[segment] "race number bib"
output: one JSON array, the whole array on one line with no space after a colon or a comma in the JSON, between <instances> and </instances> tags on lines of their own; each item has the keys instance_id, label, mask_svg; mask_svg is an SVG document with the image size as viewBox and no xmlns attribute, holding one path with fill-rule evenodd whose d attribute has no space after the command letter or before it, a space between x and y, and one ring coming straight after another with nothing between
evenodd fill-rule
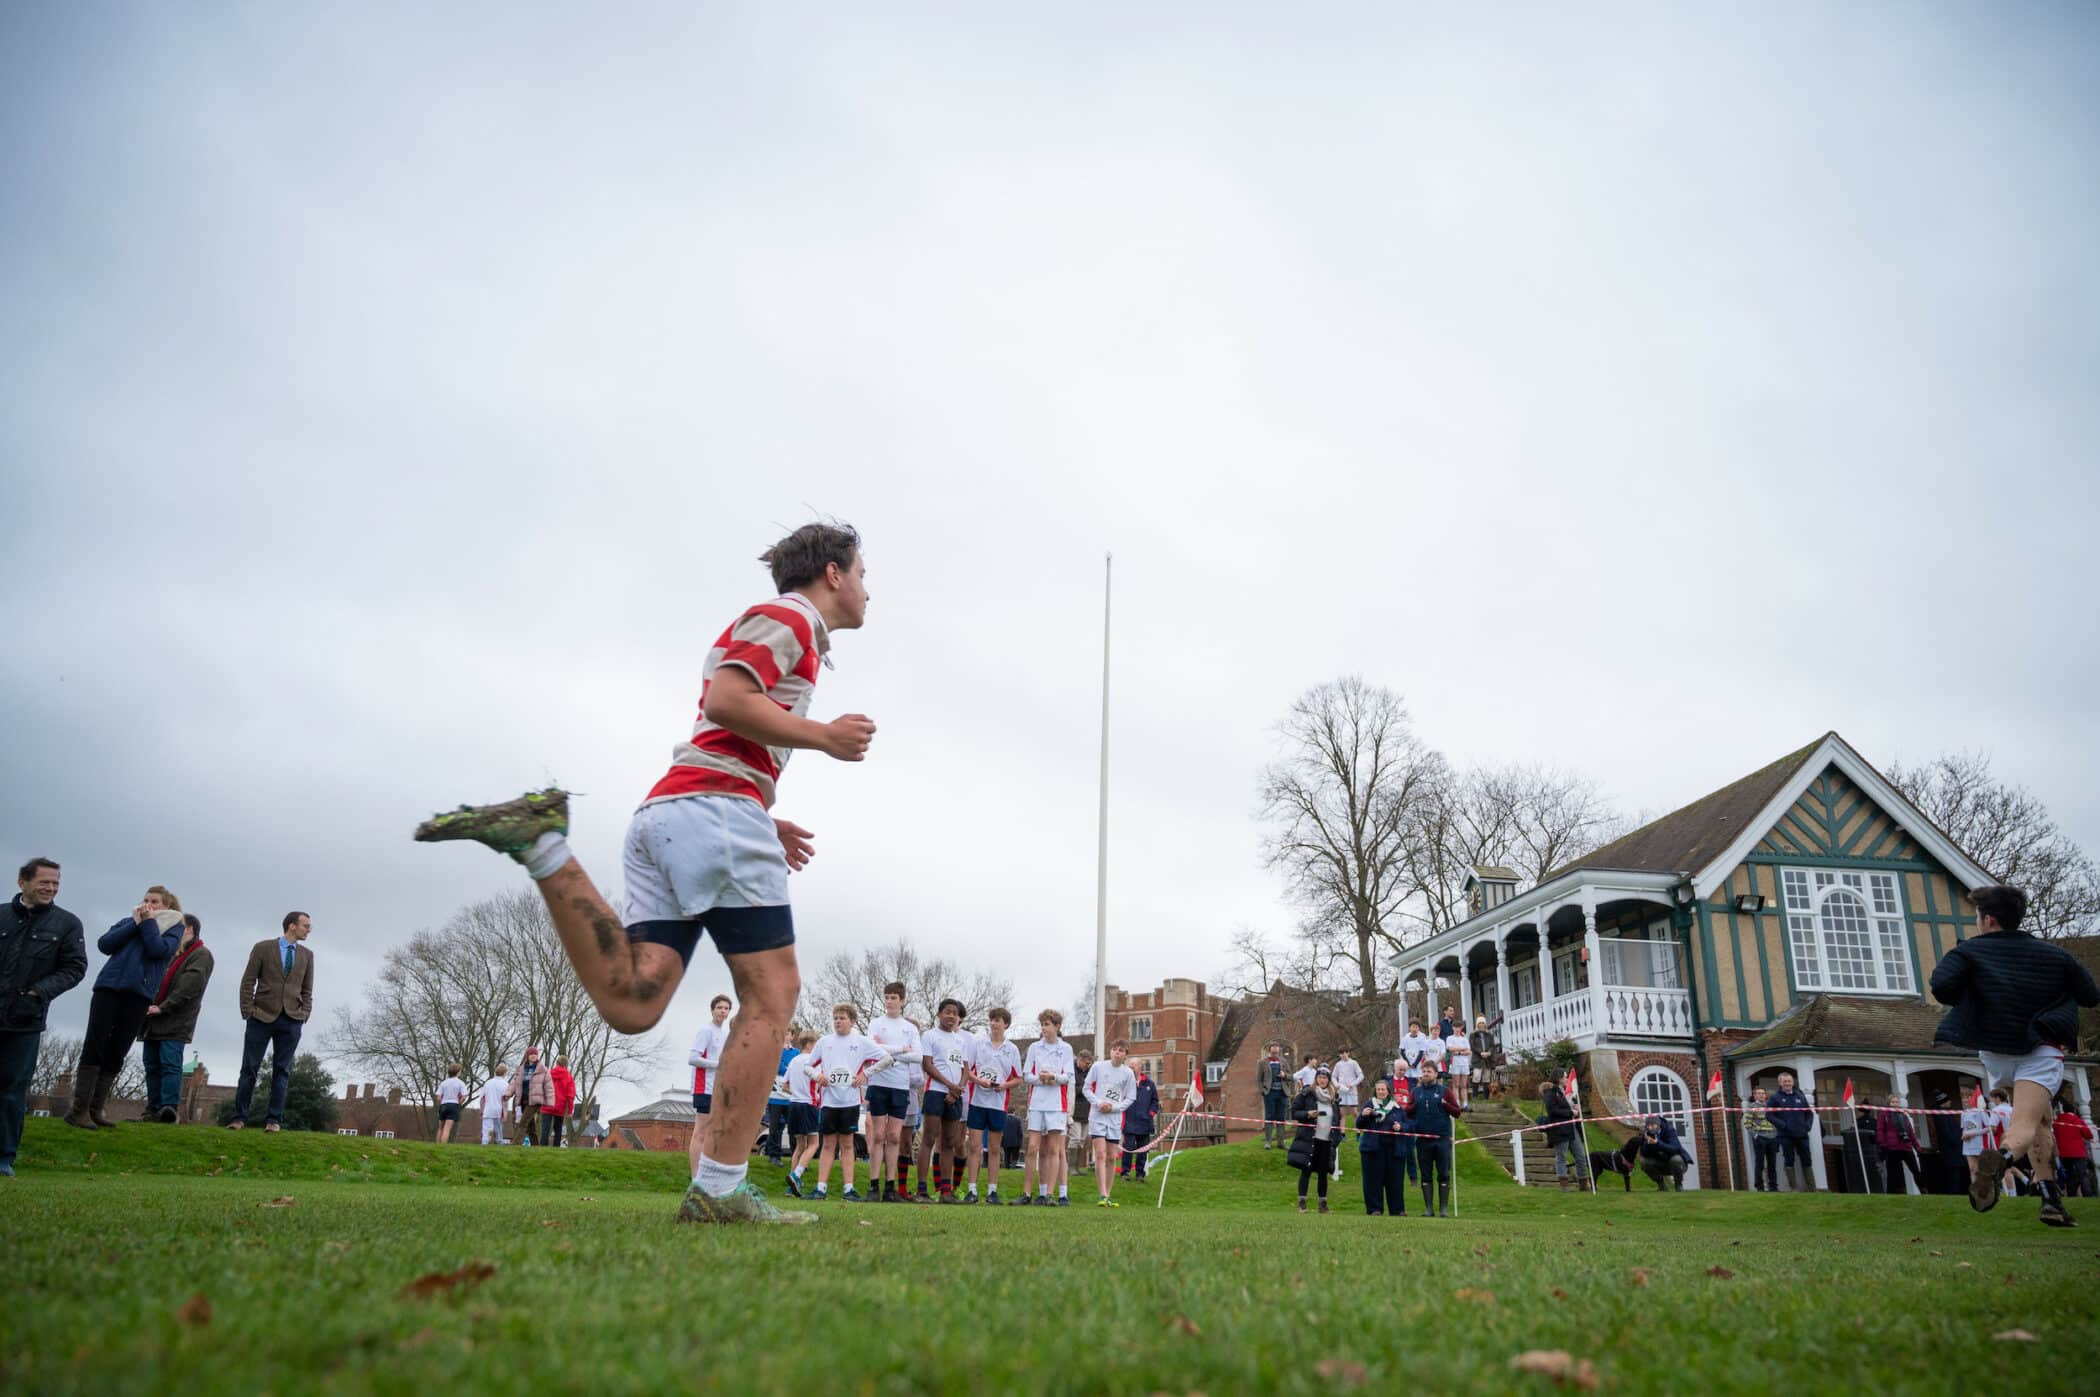
<instances>
[{"instance_id":1,"label":"race number bib","mask_svg":"<svg viewBox=\"0 0 2100 1397\"><path fill-rule=\"evenodd\" d=\"M836 1087L843 1087L849 1084L851 1079L851 1073L841 1068L835 1068L830 1071L827 1079L830 1085Z\"/></svg>"}]
</instances>

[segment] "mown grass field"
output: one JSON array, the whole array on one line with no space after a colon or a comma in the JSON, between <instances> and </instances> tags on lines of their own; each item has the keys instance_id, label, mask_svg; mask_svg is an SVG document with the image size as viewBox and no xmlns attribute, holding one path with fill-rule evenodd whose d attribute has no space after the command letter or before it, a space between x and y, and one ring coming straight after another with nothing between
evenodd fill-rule
<instances>
[{"instance_id":1,"label":"mown grass field","mask_svg":"<svg viewBox=\"0 0 2100 1397\"><path fill-rule=\"evenodd\" d=\"M0 1183L0 1237L12 1283L0 1316L0 1391L11 1393L573 1391L1148 1393L1563 1390L1508 1366L1524 1350L1561 1350L1590 1363L1600 1392L1959 1391L2087 1392L2100 1360L2100 1231L2046 1232L2023 1202L1978 1218L1959 1200L1518 1190L1465 1147L1456 1221L1364 1218L1354 1170L1335 1189L1337 1215L1299 1217L1279 1155L1243 1145L1188 1154L1175 1166L1164 1211L1131 1189L1117 1211L823 1205L820 1225L800 1230L695 1230L670 1223L684 1162L670 1155L535 1151L138 1126L90 1135L35 1121L15 1181ZM417 1296L410 1283L479 1263L485 1278Z\"/></svg>"}]
</instances>

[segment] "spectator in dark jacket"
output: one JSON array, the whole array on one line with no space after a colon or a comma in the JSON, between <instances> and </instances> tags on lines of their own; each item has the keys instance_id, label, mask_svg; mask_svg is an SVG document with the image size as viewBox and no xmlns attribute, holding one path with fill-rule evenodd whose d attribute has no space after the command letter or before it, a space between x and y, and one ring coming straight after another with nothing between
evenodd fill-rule
<instances>
[{"instance_id":1,"label":"spectator in dark jacket","mask_svg":"<svg viewBox=\"0 0 2100 1397\"><path fill-rule=\"evenodd\" d=\"M1779 1090L1771 1095L1766 1113L1777 1133L1781 1155L1782 1172L1790 1191L1805 1192L1813 1188L1814 1178L1808 1143L1815 1118L1810 1099L1797 1089L1796 1078L1792 1072L1780 1072ZM1798 1177L1794 1172L1797 1162L1801 1171Z\"/></svg>"},{"instance_id":2,"label":"spectator in dark jacket","mask_svg":"<svg viewBox=\"0 0 2100 1397\"><path fill-rule=\"evenodd\" d=\"M1582 1127L1576 1123L1576 1114L1570 1101L1558 1083L1548 1081L1542 1088L1543 1117L1546 1124L1546 1141L1553 1150L1556 1181L1562 1191L1582 1187L1587 1162Z\"/></svg>"},{"instance_id":3,"label":"spectator in dark jacket","mask_svg":"<svg viewBox=\"0 0 2100 1397\"><path fill-rule=\"evenodd\" d=\"M1294 1100L1291 1115L1297 1127L1290 1152L1290 1163L1299 1170L1297 1206L1301 1214L1307 1210L1308 1183L1316 1174L1320 1214L1329 1213L1328 1186L1334 1163L1334 1150L1343 1133L1342 1117L1328 1070L1322 1067L1315 1075L1313 1083L1302 1090Z\"/></svg>"},{"instance_id":4,"label":"spectator in dark jacket","mask_svg":"<svg viewBox=\"0 0 2100 1397\"><path fill-rule=\"evenodd\" d=\"M1637 1146L1639 1165L1645 1175L1655 1182L1658 1190L1673 1188L1681 1192L1690 1159L1680 1143L1663 1138L1668 1123L1656 1116L1649 1116L1643 1122L1642 1133Z\"/></svg>"},{"instance_id":5,"label":"spectator in dark jacket","mask_svg":"<svg viewBox=\"0 0 2100 1397\"><path fill-rule=\"evenodd\" d=\"M1424 1078L1415 1085L1410 1129L1414 1132L1417 1162L1426 1216L1451 1217L1449 1209L1454 1129L1453 1116L1462 1110L1449 1096L1444 1086L1430 1075L1433 1069L1424 1069ZM1431 1185L1433 1173L1436 1181L1436 1197L1432 1208Z\"/></svg>"},{"instance_id":6,"label":"spectator in dark jacket","mask_svg":"<svg viewBox=\"0 0 2100 1397\"><path fill-rule=\"evenodd\" d=\"M214 969L213 955L201 940L201 922L195 915L185 914L180 942L160 981L142 1033L148 1098L144 1119L176 1123L181 1102L183 1048L193 1040L204 994Z\"/></svg>"},{"instance_id":7,"label":"spectator in dark jacket","mask_svg":"<svg viewBox=\"0 0 2100 1397\"><path fill-rule=\"evenodd\" d=\"M60 884L60 865L40 856L20 866L17 896L0 919L0 1177L12 1177L26 1112L27 1097L51 1000L79 984L87 969L83 927L78 918L54 903Z\"/></svg>"},{"instance_id":8,"label":"spectator in dark jacket","mask_svg":"<svg viewBox=\"0 0 2100 1397\"><path fill-rule=\"evenodd\" d=\"M109 1128L116 1123L106 1115L107 1100L141 1031L168 962L179 943L183 925L179 901L163 885L149 887L132 914L116 923L98 939L98 949L109 958L98 974L91 995L88 1023L66 1123L83 1128Z\"/></svg>"},{"instance_id":9,"label":"spectator in dark jacket","mask_svg":"<svg viewBox=\"0 0 2100 1397\"><path fill-rule=\"evenodd\" d=\"M1929 1192L1922 1175L1916 1128L1900 1098L1892 1095L1887 1098L1885 1107L1874 1113L1874 1138L1885 1173L1885 1192L1895 1195L1904 1191L1903 1176L1906 1169L1921 1194Z\"/></svg>"},{"instance_id":10,"label":"spectator in dark jacket","mask_svg":"<svg viewBox=\"0 0 2100 1397\"><path fill-rule=\"evenodd\" d=\"M1400 1109L1387 1078L1374 1079L1371 1098L1356 1114L1357 1140L1366 1214L1371 1215L1405 1216L1407 1169L1404 1160L1412 1154L1412 1138L1402 1133L1408 1129L1409 1117Z\"/></svg>"},{"instance_id":11,"label":"spectator in dark jacket","mask_svg":"<svg viewBox=\"0 0 2100 1397\"><path fill-rule=\"evenodd\" d=\"M2077 1043L2078 1008L2100 1006L2100 987L2082 964L2061 947L2022 932L2028 898L2018 888L1994 886L1973 891L1980 934L1955 944L1934 968L1930 987L1934 997L1950 1007L1935 1032L1935 1042L1977 1049L1985 1076L1995 1085L2012 1089L2013 1117L1998 1148L1985 1148L1968 1191L1972 1208L1982 1212L1996 1205L2002 1171L2013 1160L2027 1155L2042 1198L2040 1221L2053 1226L2075 1225L2064 1210L2054 1178L2054 1139L2049 1127L2051 1099L2062 1084L2064 1054Z\"/></svg>"},{"instance_id":12,"label":"spectator in dark jacket","mask_svg":"<svg viewBox=\"0 0 2100 1397\"><path fill-rule=\"evenodd\" d=\"M1145 1180L1151 1138L1154 1134L1159 1106L1158 1089L1147 1074L1139 1073L1133 1103L1124 1111L1122 1150L1118 1174L1126 1177L1133 1173L1138 1180Z\"/></svg>"},{"instance_id":13,"label":"spectator in dark jacket","mask_svg":"<svg viewBox=\"0 0 2100 1397\"><path fill-rule=\"evenodd\" d=\"M1263 1138L1265 1150L1282 1144L1290 1102L1293 1075L1281 1054L1279 1043L1266 1044L1266 1056L1257 1064L1257 1086L1262 1096L1264 1120Z\"/></svg>"},{"instance_id":14,"label":"spectator in dark jacket","mask_svg":"<svg viewBox=\"0 0 2100 1397\"><path fill-rule=\"evenodd\" d=\"M1966 1192L1968 1173L1963 1151L1960 1118L1952 1098L1942 1091L1929 1097L1932 1113L1930 1120L1936 1152L1937 1183L1933 1191L1942 1195Z\"/></svg>"},{"instance_id":15,"label":"spectator in dark jacket","mask_svg":"<svg viewBox=\"0 0 2100 1397\"><path fill-rule=\"evenodd\" d=\"M1751 1148L1754 1191L1777 1192L1777 1164L1779 1149L1778 1131L1768 1115L1769 1094L1764 1087L1756 1087L1744 1111L1743 1128Z\"/></svg>"}]
</instances>

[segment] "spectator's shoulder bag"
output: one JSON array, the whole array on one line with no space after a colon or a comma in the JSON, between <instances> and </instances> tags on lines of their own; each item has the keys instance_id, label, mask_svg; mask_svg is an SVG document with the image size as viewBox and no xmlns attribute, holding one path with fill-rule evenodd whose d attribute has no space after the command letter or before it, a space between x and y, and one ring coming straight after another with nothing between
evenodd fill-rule
<instances>
[{"instance_id":1,"label":"spectator's shoulder bag","mask_svg":"<svg viewBox=\"0 0 2100 1397\"><path fill-rule=\"evenodd\" d=\"M1311 1167L1313 1161L1314 1143L1310 1138L1294 1139L1287 1151L1286 1160L1288 1167L1294 1170L1303 1170Z\"/></svg>"}]
</instances>

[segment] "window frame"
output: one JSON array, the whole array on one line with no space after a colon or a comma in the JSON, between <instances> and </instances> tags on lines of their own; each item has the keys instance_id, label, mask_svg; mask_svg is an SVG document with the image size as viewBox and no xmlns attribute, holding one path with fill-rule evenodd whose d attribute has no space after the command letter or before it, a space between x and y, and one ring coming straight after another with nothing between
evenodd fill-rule
<instances>
[{"instance_id":1,"label":"window frame","mask_svg":"<svg viewBox=\"0 0 2100 1397\"><path fill-rule=\"evenodd\" d=\"M1153 1017L1148 1014L1141 1016L1134 1016L1129 1019L1126 1033L1130 1042L1152 1042Z\"/></svg>"},{"instance_id":2,"label":"window frame","mask_svg":"<svg viewBox=\"0 0 2100 1397\"><path fill-rule=\"evenodd\" d=\"M1797 992L1890 998L1919 998L1919 975L1901 876L1892 870L1838 868L1805 863L1781 866L1778 883L1789 973ZM1847 921L1857 921L1857 927L1835 923L1833 908ZM1856 908L1839 906L1842 900L1856 904Z\"/></svg>"}]
</instances>

